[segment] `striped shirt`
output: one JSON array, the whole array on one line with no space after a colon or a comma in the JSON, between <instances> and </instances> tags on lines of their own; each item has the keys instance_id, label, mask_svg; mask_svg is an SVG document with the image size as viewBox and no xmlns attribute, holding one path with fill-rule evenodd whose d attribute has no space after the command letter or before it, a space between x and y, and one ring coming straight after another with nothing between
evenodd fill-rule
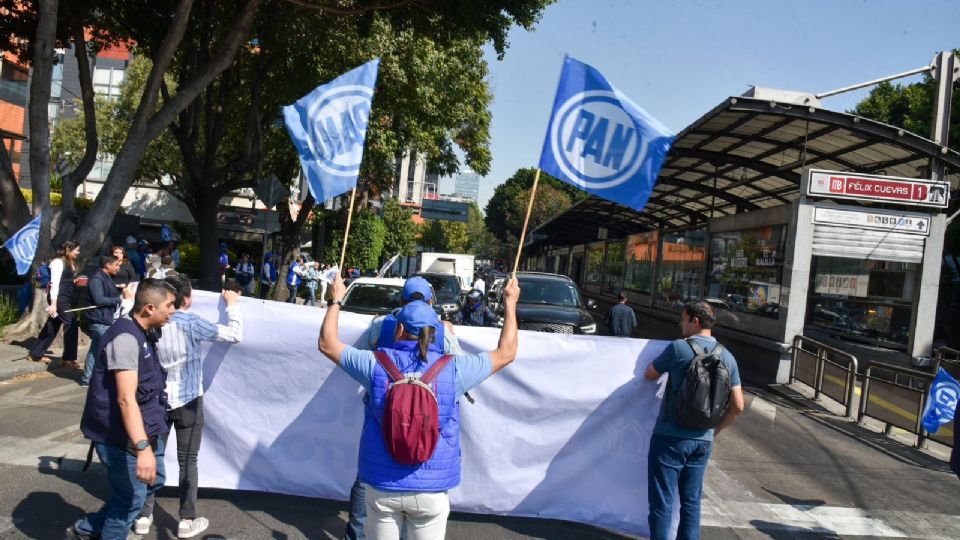
<instances>
[{"instance_id":1,"label":"striped shirt","mask_svg":"<svg viewBox=\"0 0 960 540\"><path fill-rule=\"evenodd\" d=\"M243 332L242 316L239 304L226 308L228 320L227 325L214 324L194 314L184 311L177 311L163 328L162 334L157 346L160 362L167 371L166 390L168 397L168 408L173 409L180 408L203 394L203 383L201 353L200 345L202 341L237 343L241 340Z\"/></svg>"}]
</instances>

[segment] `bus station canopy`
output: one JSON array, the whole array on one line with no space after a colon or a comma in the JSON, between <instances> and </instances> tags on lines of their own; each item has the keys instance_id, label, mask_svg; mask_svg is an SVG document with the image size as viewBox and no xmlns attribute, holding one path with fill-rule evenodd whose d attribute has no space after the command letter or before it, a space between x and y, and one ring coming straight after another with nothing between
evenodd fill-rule
<instances>
[{"instance_id":1,"label":"bus station canopy","mask_svg":"<svg viewBox=\"0 0 960 540\"><path fill-rule=\"evenodd\" d=\"M682 229L704 224L707 219L789 204L799 198L802 170L809 168L923 179L930 178L929 165L931 157L939 156L946 165L946 176L954 190L960 185L960 154L902 129L854 115L802 104L739 96L729 98L686 128L678 135L660 172L658 181L645 209L641 212L592 196L578 203L566 212L532 231L531 243L569 245L596 240L598 227L606 228L610 238L619 238L635 232L658 229Z\"/></svg>"}]
</instances>

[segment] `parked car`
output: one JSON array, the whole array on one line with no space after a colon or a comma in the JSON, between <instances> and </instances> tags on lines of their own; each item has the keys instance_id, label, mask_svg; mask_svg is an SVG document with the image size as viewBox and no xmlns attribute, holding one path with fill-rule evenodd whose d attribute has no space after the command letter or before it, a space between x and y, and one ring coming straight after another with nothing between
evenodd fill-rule
<instances>
[{"instance_id":1,"label":"parked car","mask_svg":"<svg viewBox=\"0 0 960 540\"><path fill-rule=\"evenodd\" d=\"M521 292L517 307L518 327L523 330L568 334L595 334L597 326L587 309L595 307L595 301L591 299L585 302L576 285L569 277L563 275L532 272L518 272L517 276ZM495 313L502 319L503 314L502 289L497 300Z\"/></svg>"},{"instance_id":2,"label":"parked car","mask_svg":"<svg viewBox=\"0 0 960 540\"><path fill-rule=\"evenodd\" d=\"M361 277L354 280L347 289L343 301L342 310L356 313L377 315L386 314L401 306L401 293L405 280L394 278L367 278Z\"/></svg>"},{"instance_id":3,"label":"parked car","mask_svg":"<svg viewBox=\"0 0 960 540\"><path fill-rule=\"evenodd\" d=\"M463 301L459 278L456 274L448 273L420 272L413 275L422 277L428 281L433 288L434 292L434 308L442 320L452 320L460 310Z\"/></svg>"}]
</instances>

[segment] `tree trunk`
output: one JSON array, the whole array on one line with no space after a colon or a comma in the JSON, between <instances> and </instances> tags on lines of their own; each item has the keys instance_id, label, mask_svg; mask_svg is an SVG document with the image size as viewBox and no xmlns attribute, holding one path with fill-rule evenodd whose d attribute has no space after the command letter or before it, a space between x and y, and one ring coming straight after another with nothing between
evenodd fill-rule
<instances>
[{"instance_id":1,"label":"tree trunk","mask_svg":"<svg viewBox=\"0 0 960 540\"><path fill-rule=\"evenodd\" d=\"M18 322L8 326L4 329L3 336L4 341L9 343L16 342L23 342L37 337L48 317L46 310L49 305L47 298L47 291L44 289L34 288L33 300L31 305Z\"/></svg>"},{"instance_id":2,"label":"tree trunk","mask_svg":"<svg viewBox=\"0 0 960 540\"><path fill-rule=\"evenodd\" d=\"M222 287L219 268L219 247L217 215L216 204L208 205L202 205L198 214L193 216L198 222L200 261L199 289L213 291L220 291Z\"/></svg>"},{"instance_id":3,"label":"tree trunk","mask_svg":"<svg viewBox=\"0 0 960 540\"><path fill-rule=\"evenodd\" d=\"M46 260L52 254L51 233L52 214L50 210L50 138L48 108L50 98L57 16L58 0L39 0L38 5L38 21L35 39L32 45L34 52L29 93L28 115L29 119L30 149L29 165L33 195L33 216L43 213L37 249L34 262Z\"/></svg>"},{"instance_id":4,"label":"tree trunk","mask_svg":"<svg viewBox=\"0 0 960 540\"><path fill-rule=\"evenodd\" d=\"M0 243L4 242L31 219L30 208L15 178L10 154L7 149L4 140L0 139ZM11 140L11 148L15 141Z\"/></svg>"}]
</instances>

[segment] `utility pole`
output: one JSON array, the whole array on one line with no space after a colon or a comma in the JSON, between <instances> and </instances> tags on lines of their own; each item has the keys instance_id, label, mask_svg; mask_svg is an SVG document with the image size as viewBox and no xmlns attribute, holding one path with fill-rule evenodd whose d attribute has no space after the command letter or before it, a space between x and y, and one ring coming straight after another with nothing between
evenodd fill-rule
<instances>
[{"instance_id":1,"label":"utility pole","mask_svg":"<svg viewBox=\"0 0 960 540\"><path fill-rule=\"evenodd\" d=\"M939 52L931 62L931 73L937 85L936 89L930 139L942 147L940 152L947 152L953 89L953 83L960 78L960 63L953 51ZM930 167L931 180L938 181L944 180L945 166L943 160L938 156L931 158Z\"/></svg>"}]
</instances>

